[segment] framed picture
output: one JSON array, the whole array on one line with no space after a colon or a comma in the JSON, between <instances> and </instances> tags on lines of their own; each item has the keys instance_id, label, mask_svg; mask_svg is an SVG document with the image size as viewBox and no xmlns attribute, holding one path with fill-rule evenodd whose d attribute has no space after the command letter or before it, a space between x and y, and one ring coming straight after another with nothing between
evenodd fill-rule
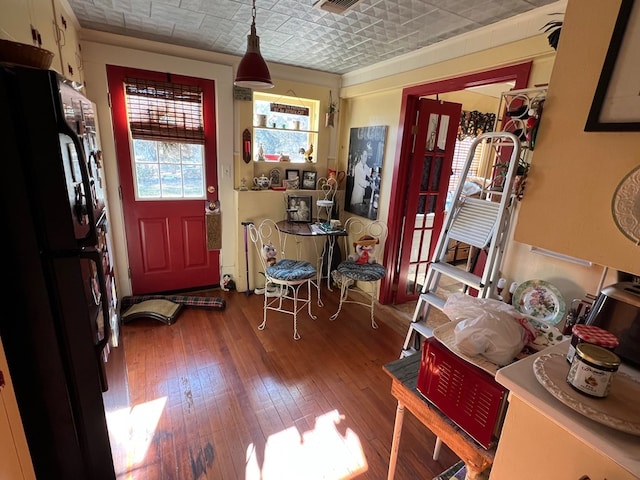
<instances>
[{"instance_id":1,"label":"framed picture","mask_svg":"<svg viewBox=\"0 0 640 480\"><path fill-rule=\"evenodd\" d=\"M293 180L299 177L300 173L299 170L295 169L286 169L285 172L285 179L289 180Z\"/></svg>"},{"instance_id":2,"label":"framed picture","mask_svg":"<svg viewBox=\"0 0 640 480\"><path fill-rule=\"evenodd\" d=\"M585 131L640 131L640 95L638 95L638 80L640 73L638 66L637 53L640 49L640 0L622 0L621 5L592 103L585 126Z\"/></svg>"},{"instance_id":3,"label":"framed picture","mask_svg":"<svg viewBox=\"0 0 640 480\"><path fill-rule=\"evenodd\" d=\"M302 189L311 190L316 190L317 172L313 171L303 171L302 182Z\"/></svg>"},{"instance_id":4,"label":"framed picture","mask_svg":"<svg viewBox=\"0 0 640 480\"><path fill-rule=\"evenodd\" d=\"M275 186L281 186L281 173L279 169L275 168L269 171L270 184L272 187Z\"/></svg>"},{"instance_id":5,"label":"framed picture","mask_svg":"<svg viewBox=\"0 0 640 480\"><path fill-rule=\"evenodd\" d=\"M289 195L287 201L287 220L291 222L298 222L311 223L312 219L312 195Z\"/></svg>"},{"instance_id":6,"label":"framed picture","mask_svg":"<svg viewBox=\"0 0 640 480\"><path fill-rule=\"evenodd\" d=\"M350 134L348 156L348 169L346 179L345 203L344 210L375 221L378 216L379 196L387 130L387 126L371 126L369 127L350 128Z\"/></svg>"}]
</instances>

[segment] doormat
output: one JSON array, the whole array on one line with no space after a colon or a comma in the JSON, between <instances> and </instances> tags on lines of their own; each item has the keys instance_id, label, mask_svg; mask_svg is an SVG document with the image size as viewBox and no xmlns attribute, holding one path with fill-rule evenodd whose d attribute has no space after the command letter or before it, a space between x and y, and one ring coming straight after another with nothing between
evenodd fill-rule
<instances>
[{"instance_id":1,"label":"doormat","mask_svg":"<svg viewBox=\"0 0 640 480\"><path fill-rule=\"evenodd\" d=\"M147 300L162 299L166 300L186 306L201 308L207 308L215 310L224 310L226 306L226 302L225 299L218 297L211 297L184 295L139 295L135 296L129 296L123 297L121 308L124 311L133 305Z\"/></svg>"}]
</instances>

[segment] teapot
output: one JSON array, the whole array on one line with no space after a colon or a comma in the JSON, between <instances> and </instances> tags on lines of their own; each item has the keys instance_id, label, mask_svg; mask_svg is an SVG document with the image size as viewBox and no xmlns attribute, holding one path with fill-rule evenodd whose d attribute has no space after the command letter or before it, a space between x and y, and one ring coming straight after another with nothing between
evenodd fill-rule
<instances>
[{"instance_id":1,"label":"teapot","mask_svg":"<svg viewBox=\"0 0 640 480\"><path fill-rule=\"evenodd\" d=\"M267 177L263 174L259 177L254 177L253 181L255 186L259 188L260 189L266 189L270 188L271 184L271 178Z\"/></svg>"}]
</instances>

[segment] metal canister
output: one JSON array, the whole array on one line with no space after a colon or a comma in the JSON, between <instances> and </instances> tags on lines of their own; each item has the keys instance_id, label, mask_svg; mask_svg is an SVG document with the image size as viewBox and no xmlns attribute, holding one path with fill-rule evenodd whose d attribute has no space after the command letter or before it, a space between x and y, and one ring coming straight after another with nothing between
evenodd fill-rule
<instances>
[{"instance_id":1,"label":"metal canister","mask_svg":"<svg viewBox=\"0 0 640 480\"><path fill-rule=\"evenodd\" d=\"M619 344L618 338L614 334L596 326L579 324L573 326L570 346L569 346L566 358L568 363L571 364L576 351L576 347L580 344L585 343L592 344L613 351Z\"/></svg>"},{"instance_id":2,"label":"metal canister","mask_svg":"<svg viewBox=\"0 0 640 480\"><path fill-rule=\"evenodd\" d=\"M614 353L604 348L588 343L583 343L578 345L566 379L569 384L576 390L591 397L602 398L606 397L609 393L613 378L620 365L620 358Z\"/></svg>"}]
</instances>

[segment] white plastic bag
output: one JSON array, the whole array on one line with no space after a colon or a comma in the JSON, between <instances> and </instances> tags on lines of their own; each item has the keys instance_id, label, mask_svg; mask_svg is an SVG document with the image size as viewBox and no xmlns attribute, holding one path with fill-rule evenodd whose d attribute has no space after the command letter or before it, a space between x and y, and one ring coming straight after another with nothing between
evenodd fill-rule
<instances>
[{"instance_id":1,"label":"white plastic bag","mask_svg":"<svg viewBox=\"0 0 640 480\"><path fill-rule=\"evenodd\" d=\"M467 356L481 355L491 362L501 366L511 363L517 354L522 350L529 338L529 334L517 318L523 317L513 306L497 300L478 298L461 293L450 295L442 311L452 320L460 320L454 329L454 336L457 348Z\"/></svg>"}]
</instances>

